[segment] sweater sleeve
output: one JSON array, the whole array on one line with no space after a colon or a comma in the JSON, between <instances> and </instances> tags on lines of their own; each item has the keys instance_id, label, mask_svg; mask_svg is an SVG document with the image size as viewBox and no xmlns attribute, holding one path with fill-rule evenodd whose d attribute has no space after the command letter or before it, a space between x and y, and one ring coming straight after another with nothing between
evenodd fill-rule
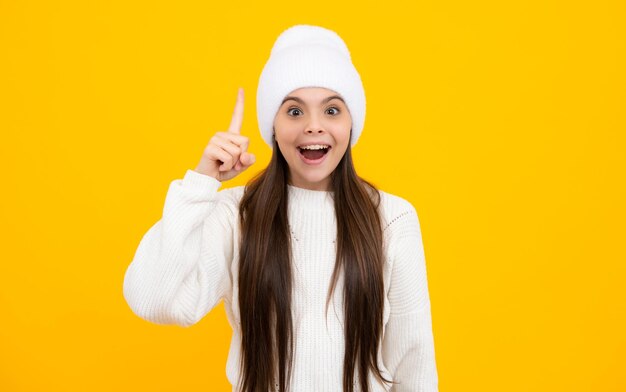
<instances>
[{"instance_id":1,"label":"sweater sleeve","mask_svg":"<svg viewBox=\"0 0 626 392\"><path fill-rule=\"evenodd\" d=\"M178 179L171 182L165 199L162 217L144 235L124 276L123 289L124 298L134 313L141 318L156 324L173 325L188 327L198 322L226 296L232 291L232 280L230 276L230 265L233 253L233 209L217 197L221 181L189 169L182 180Z\"/></svg>"},{"instance_id":2,"label":"sweater sleeve","mask_svg":"<svg viewBox=\"0 0 626 392\"><path fill-rule=\"evenodd\" d=\"M390 315L385 330L382 346L383 361L397 384L393 384L391 391L398 392L438 392L438 374L436 366L430 302L424 253L419 220L414 207L407 201L407 210L396 217L388 228L390 236L390 254L393 262L389 291Z\"/></svg>"}]
</instances>

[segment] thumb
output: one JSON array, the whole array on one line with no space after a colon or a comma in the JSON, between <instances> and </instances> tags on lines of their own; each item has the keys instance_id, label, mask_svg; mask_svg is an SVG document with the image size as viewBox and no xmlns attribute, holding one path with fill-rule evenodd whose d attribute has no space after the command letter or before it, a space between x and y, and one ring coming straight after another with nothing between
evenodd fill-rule
<instances>
[{"instance_id":1,"label":"thumb","mask_svg":"<svg viewBox=\"0 0 626 392\"><path fill-rule=\"evenodd\" d=\"M246 168L254 163L255 163L256 159L254 154L249 152L244 152L240 158L241 162L243 163Z\"/></svg>"}]
</instances>

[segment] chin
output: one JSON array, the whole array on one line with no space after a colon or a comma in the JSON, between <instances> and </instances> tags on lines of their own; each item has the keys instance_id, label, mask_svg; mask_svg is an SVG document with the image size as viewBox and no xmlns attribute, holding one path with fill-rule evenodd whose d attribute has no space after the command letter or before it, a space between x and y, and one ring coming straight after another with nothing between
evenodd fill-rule
<instances>
[{"instance_id":1,"label":"chin","mask_svg":"<svg viewBox=\"0 0 626 392\"><path fill-rule=\"evenodd\" d=\"M308 172L305 168L304 170L298 170L296 176L302 181L310 184L314 184L321 183L327 180L332 173L325 170L315 169L309 169ZM293 181L293 174L292 179Z\"/></svg>"}]
</instances>

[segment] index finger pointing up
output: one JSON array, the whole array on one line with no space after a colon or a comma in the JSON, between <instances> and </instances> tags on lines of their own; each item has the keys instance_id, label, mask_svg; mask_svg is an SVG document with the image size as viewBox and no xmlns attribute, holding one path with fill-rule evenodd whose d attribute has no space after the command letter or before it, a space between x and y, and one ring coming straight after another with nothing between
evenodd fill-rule
<instances>
[{"instance_id":1,"label":"index finger pointing up","mask_svg":"<svg viewBox=\"0 0 626 392\"><path fill-rule=\"evenodd\" d=\"M244 99L243 88L240 87L238 90L238 95L230 125L228 129L228 133L233 133L240 134L240 130L242 125L243 119Z\"/></svg>"}]
</instances>

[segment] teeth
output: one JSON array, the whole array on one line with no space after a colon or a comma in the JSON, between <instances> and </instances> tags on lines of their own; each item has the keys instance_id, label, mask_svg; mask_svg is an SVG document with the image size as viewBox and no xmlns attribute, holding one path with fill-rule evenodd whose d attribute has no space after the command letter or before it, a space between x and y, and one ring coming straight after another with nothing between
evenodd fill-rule
<instances>
[{"instance_id":1,"label":"teeth","mask_svg":"<svg viewBox=\"0 0 626 392\"><path fill-rule=\"evenodd\" d=\"M329 148L328 147L327 145L311 145L307 146L299 147L302 149L316 150Z\"/></svg>"}]
</instances>

